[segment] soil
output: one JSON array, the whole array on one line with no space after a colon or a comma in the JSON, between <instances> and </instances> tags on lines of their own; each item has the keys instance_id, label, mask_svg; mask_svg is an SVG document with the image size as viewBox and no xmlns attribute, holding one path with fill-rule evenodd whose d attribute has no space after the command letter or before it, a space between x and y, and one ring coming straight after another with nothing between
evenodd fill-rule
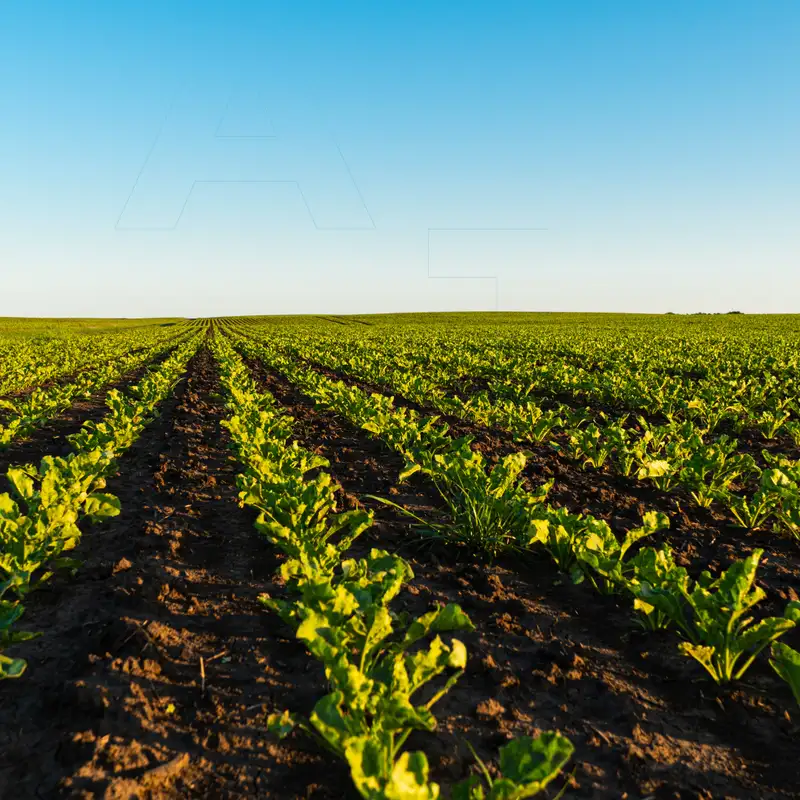
<instances>
[{"instance_id":1,"label":"soil","mask_svg":"<svg viewBox=\"0 0 800 800\"><path fill-rule=\"evenodd\" d=\"M66 456L72 449L67 437L79 431L86 421L99 422L108 412L106 397L111 389L125 390L139 382L149 367L162 361L166 354L153 361L131 372L112 383L98 388L89 398L76 400L69 408L51 418L43 425L37 428L28 435L12 441L8 447L0 449L0 492L8 490L6 472L9 466L32 463L38 465L43 456Z\"/></svg>"},{"instance_id":2,"label":"soil","mask_svg":"<svg viewBox=\"0 0 800 800\"><path fill-rule=\"evenodd\" d=\"M55 386L62 386L74 382L81 373L93 371L102 365L97 362L92 362L72 372L61 374L49 380L35 383L17 391L1 395L0 398L17 402L29 395L36 389L48 389ZM186 333L172 339L167 349L161 351L144 366L137 370L132 371L132 374L143 374L147 366L153 366L163 362L178 344L186 338ZM151 349L147 347L132 347L126 352L129 356ZM119 384L126 385L131 382L122 377Z\"/></svg>"},{"instance_id":3,"label":"soil","mask_svg":"<svg viewBox=\"0 0 800 800\"><path fill-rule=\"evenodd\" d=\"M166 404L162 414L120 462L120 473L107 487L121 498L124 513L104 525L88 528L75 555L86 560L74 579L55 581L29 598L24 628L44 634L14 651L28 660L28 671L19 681L0 682L0 797L199 797L340 798L350 796L349 779L343 766L300 738L285 746L265 733L266 714L288 708L306 713L325 691L324 677L288 630L257 603L259 593L280 591L271 578L278 565L275 553L255 534L252 515L237 506L236 467L228 455L216 370L207 349L189 364L188 377L177 399Z\"/></svg>"},{"instance_id":4,"label":"soil","mask_svg":"<svg viewBox=\"0 0 800 800\"><path fill-rule=\"evenodd\" d=\"M377 523L356 547L381 546L410 560L416 579L398 599L400 607L419 615L436 603L459 602L473 620L477 632L461 636L470 654L467 674L436 708L441 728L434 742L427 737L408 740L433 757L434 777L446 785L465 775L470 761L462 740L468 739L484 759L490 759L507 737L556 728L568 735L576 746L575 769L565 797L641 798L798 797L800 770L791 760L800 728L785 710L793 707L790 693L762 662L750 669L746 683L721 691L704 678L698 665L678 654L675 636L644 634L633 626L629 609L559 576L549 559L481 563L466 552L444 545L422 549L407 520L364 494L384 496L423 515L436 510L438 499L417 475L401 487L395 485L403 460L382 444L330 412L322 411L282 378L253 366L255 373L295 419L294 433L303 445L331 461L328 470L343 487L346 506L364 505L374 511Z\"/></svg>"},{"instance_id":5,"label":"soil","mask_svg":"<svg viewBox=\"0 0 800 800\"><path fill-rule=\"evenodd\" d=\"M274 576L282 558L254 531L254 514L238 506L235 480L239 467L229 454L217 369L205 348L189 364L186 380L123 459L108 488L122 499L122 515L86 530L75 555L85 561L74 577L58 577L28 598L24 627L44 635L13 650L29 662L23 678L0 683L0 798L353 798L346 767L298 733L280 742L265 732L265 715L286 708L306 714L327 689L322 672L279 619L257 602L259 593L282 594L282 582ZM734 688L719 690L700 674L700 666L678 654L675 636L639 633L624 605L562 578L546 557L484 563L455 546L422 542L407 518L364 495L375 494L408 506L423 516L441 514L438 498L419 476L397 487L402 460L377 440L333 414L321 410L283 379L253 364L255 378L285 406L301 444L327 457L345 508L369 506L377 522L353 546L354 557L380 546L408 558L416 575L394 605L416 616L443 602L460 602L477 629L460 635L469 653L467 671L435 708L440 730L410 737L407 747L426 751L436 780L447 786L467 775L473 762L465 740L488 762L509 737L558 728L575 743L571 772L543 796L586 798L800 798L800 768L796 758L800 719L789 692L761 659ZM622 498L618 488L604 485L590 494L595 476L562 466L559 478L574 503L596 512ZM785 589L767 584L772 596L797 584L797 557L786 551ZM672 530L699 544L701 521ZM480 445L496 457L510 444L488 437ZM529 478L537 484L554 461L533 464ZM729 542L721 533L709 551Z\"/></svg>"},{"instance_id":6,"label":"soil","mask_svg":"<svg viewBox=\"0 0 800 800\"><path fill-rule=\"evenodd\" d=\"M797 599L800 588L800 541L765 530L748 532L736 527L734 519L727 509L717 506L707 509L697 506L686 490L679 486L668 493L630 477L619 475L608 468L584 470L574 461L560 454L549 444L519 443L502 430L484 427L412 402L382 386L357 379L350 375L314 364L313 368L321 374L367 391L394 397L395 405L411 408L424 416L438 415L454 437L470 436L474 449L482 453L489 463L495 463L504 456L524 448L528 453L528 462L523 475L530 490L551 479L555 482L547 499L553 506L563 506L572 513L589 514L605 521L620 535L641 524L642 515L649 510L662 511L670 517L672 527L640 542L644 545L667 541L675 552L677 562L696 575L707 569L716 574L735 560L747 556L757 547L765 552L760 563L758 582L769 594L760 607L765 615L782 615L786 602ZM792 458L791 450L783 450Z\"/></svg>"}]
</instances>

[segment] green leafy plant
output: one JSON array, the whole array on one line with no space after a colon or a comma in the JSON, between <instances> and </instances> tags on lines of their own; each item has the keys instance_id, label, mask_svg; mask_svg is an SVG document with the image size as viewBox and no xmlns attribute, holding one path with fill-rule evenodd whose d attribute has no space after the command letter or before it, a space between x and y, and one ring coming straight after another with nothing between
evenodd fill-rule
<instances>
[{"instance_id":1,"label":"green leafy plant","mask_svg":"<svg viewBox=\"0 0 800 800\"><path fill-rule=\"evenodd\" d=\"M760 488L749 498L744 495L738 495L723 490L716 495L724 503L741 527L751 530L761 528L774 516L780 507L781 495L780 485L783 479L778 470L764 470L761 475Z\"/></svg>"},{"instance_id":2,"label":"green leafy plant","mask_svg":"<svg viewBox=\"0 0 800 800\"><path fill-rule=\"evenodd\" d=\"M646 630L653 631L665 629L672 624L672 616L660 608L653 605L646 600L646 595L654 589L669 597L680 597L681 589L688 589L689 577L685 568L678 566L675 562L672 548L666 543L659 548L644 547L628 560L629 575L624 578L624 586L634 597L634 609L636 621Z\"/></svg>"},{"instance_id":3,"label":"green leafy plant","mask_svg":"<svg viewBox=\"0 0 800 800\"><path fill-rule=\"evenodd\" d=\"M0 595L3 604L0 612L0 648L29 639L32 635L11 630L23 611L19 603L30 591L49 579L55 570L73 572L82 562L65 554L74 549L80 540L81 531L78 523L82 520L97 522L120 514L119 498L102 491L118 454L132 443L153 415L155 406L169 391L200 342L196 336L178 345L159 367L146 375L130 392L139 399L131 400L114 389L108 395L109 414L100 423L86 422L79 433L69 438L74 450L65 457L44 457L38 467L30 464L9 467L6 474L12 491L0 495ZM24 661L3 656L1 677L18 677L24 668ZM8 600L6 594L15 596L16 600Z\"/></svg>"},{"instance_id":4,"label":"green leafy plant","mask_svg":"<svg viewBox=\"0 0 800 800\"><path fill-rule=\"evenodd\" d=\"M620 544L607 523L594 519L587 525L584 536L576 542L575 551L577 567L573 572L573 580L578 584L586 578L602 593L609 594L619 591L619 588L626 585L626 573L632 569L624 560L629 549L641 539L669 527L669 518L663 513L650 511L643 515L641 527L629 530Z\"/></svg>"},{"instance_id":5,"label":"green leafy plant","mask_svg":"<svg viewBox=\"0 0 800 800\"><path fill-rule=\"evenodd\" d=\"M690 494L700 507L709 507L715 499L725 494L734 480L758 471L754 459L748 454L739 454L735 452L737 442L722 436L713 444L700 444L684 464L680 473L680 482L690 489Z\"/></svg>"},{"instance_id":6,"label":"green leafy plant","mask_svg":"<svg viewBox=\"0 0 800 800\"><path fill-rule=\"evenodd\" d=\"M307 605L298 611L303 618L296 635L307 644L311 653L325 665L327 675L335 690L318 701L308 720L286 714L272 715L267 724L273 732L284 735L295 725L318 738L331 750L348 761L356 788L365 798L389 796L398 788L398 773L405 776L411 765L418 779L418 789L433 793L427 796L436 797L439 789L424 788L427 781L427 761L422 753L402 753L401 749L413 729L433 731L437 723L430 710L437 700L449 690L462 673L466 660L466 651L462 643L455 639L448 645L437 635L427 647L409 652L409 648L431 633L473 629L470 621L457 606L448 606L425 615L409 624L401 638L393 638L393 620L385 606L386 596L372 604L363 602L345 603L340 590L338 603L327 602L312 611ZM446 669L455 669L442 688L423 704L414 706L411 696ZM386 558L389 554L372 554L378 558Z\"/></svg>"},{"instance_id":7,"label":"green leafy plant","mask_svg":"<svg viewBox=\"0 0 800 800\"><path fill-rule=\"evenodd\" d=\"M626 477L630 476L636 461L636 454L632 447L633 436L631 430L625 425L627 414L616 421L609 424L604 428L603 433L612 448L612 457L619 473Z\"/></svg>"},{"instance_id":8,"label":"green leafy plant","mask_svg":"<svg viewBox=\"0 0 800 800\"><path fill-rule=\"evenodd\" d=\"M473 776L453 787L453 800L522 800L540 793L561 773L574 752L574 747L570 741L557 732L545 732L536 737L520 737L501 747L499 753L499 778L493 778L486 766L472 750L481 771L481 777Z\"/></svg>"},{"instance_id":9,"label":"green leafy plant","mask_svg":"<svg viewBox=\"0 0 800 800\"><path fill-rule=\"evenodd\" d=\"M109 460L99 449L85 453L79 453L70 458L45 457L38 469L31 465L9 469L7 475L17 499L7 493L0 496L0 572L19 597L24 597L32 588L50 577L51 571L41 575L34 581L34 575L47 563L54 567L75 566L77 562L60 559L61 554L74 548L81 536L77 524L80 513L98 521L119 514L120 504L116 497L96 491L106 486L102 473L108 466Z\"/></svg>"},{"instance_id":10,"label":"green leafy plant","mask_svg":"<svg viewBox=\"0 0 800 800\"><path fill-rule=\"evenodd\" d=\"M289 557L280 568L288 590L286 597L261 596L262 603L294 628L296 636L323 666L331 690L319 700L307 718L284 711L268 716L267 728L282 738L298 727L348 763L353 784L362 797L371 799L434 800L440 796L439 785L429 780L428 762L423 752L404 752L402 748L413 730L432 731L437 726L431 708L456 682L466 666L466 647L455 637L446 642L440 635L474 629L467 615L455 604L438 608L416 619L390 612L390 603L414 573L401 557L374 548L365 559L346 558L346 551L358 535L372 523L372 515L361 512L336 513L335 490L328 474L320 472L309 480L305 474L327 464L288 441L291 423L267 396L259 396L238 358L222 340L213 341L233 414L227 423L233 447L246 467L239 478L241 502L259 510L256 528ZM411 451L420 434L414 417L369 416L358 397L335 386L332 391L346 396L351 413L363 415L367 423L390 427L393 435ZM501 496L515 485L514 463L487 476L481 469L482 480ZM445 672L445 683L419 703L414 696ZM478 470L463 465L460 474L478 479Z\"/></svg>"},{"instance_id":11,"label":"green leafy plant","mask_svg":"<svg viewBox=\"0 0 800 800\"><path fill-rule=\"evenodd\" d=\"M762 491L769 495L773 502L774 515L780 528L800 540L800 462L781 456L774 456L767 451L763 451L763 455L768 464L772 464L774 468L765 470L762 474Z\"/></svg>"},{"instance_id":12,"label":"green leafy plant","mask_svg":"<svg viewBox=\"0 0 800 800\"><path fill-rule=\"evenodd\" d=\"M12 626L17 622L24 612L23 606L18 602L13 602L3 599L3 595L10 585L7 581L5 585L0 585L0 680L18 678L24 673L27 665L24 659L10 657L4 654L4 650L13 644L29 640L37 635L32 633L12 630Z\"/></svg>"},{"instance_id":13,"label":"green leafy plant","mask_svg":"<svg viewBox=\"0 0 800 800\"><path fill-rule=\"evenodd\" d=\"M791 438L795 446L800 446L800 420L789 420L784 423L784 428L786 432Z\"/></svg>"},{"instance_id":14,"label":"green leafy plant","mask_svg":"<svg viewBox=\"0 0 800 800\"><path fill-rule=\"evenodd\" d=\"M505 550L526 545L530 521L529 508L543 502L553 482L544 483L535 494L524 493L519 487L519 477L526 464L526 453L520 452L508 455L487 473L484 458L464 441L457 441L452 450L440 453L417 450L407 453L408 465L400 476L401 482L420 470L430 478L446 505L448 517L442 522L425 520L395 504L380 498L376 498L422 523L436 537L465 545L475 552L487 553L492 558Z\"/></svg>"},{"instance_id":15,"label":"green leafy plant","mask_svg":"<svg viewBox=\"0 0 800 800\"><path fill-rule=\"evenodd\" d=\"M563 507L530 514L526 539L527 545L542 544L562 572L571 574L577 560L577 550L581 541L588 535L587 528L593 522L581 516L571 514Z\"/></svg>"},{"instance_id":16,"label":"green leafy plant","mask_svg":"<svg viewBox=\"0 0 800 800\"><path fill-rule=\"evenodd\" d=\"M796 701L800 706L800 653L782 642L774 642L771 647L771 653L770 664L779 676L788 683Z\"/></svg>"},{"instance_id":17,"label":"green leafy plant","mask_svg":"<svg viewBox=\"0 0 800 800\"><path fill-rule=\"evenodd\" d=\"M644 600L671 618L687 639L680 647L683 653L697 660L717 683L726 683L740 678L762 650L796 624L792 616L766 618L756 623L746 614L765 597L765 592L755 584L756 572L763 550L755 550L747 558L734 562L717 580L704 571L690 591L686 585L675 584L663 589L650 588L641 593Z\"/></svg>"},{"instance_id":18,"label":"green leafy plant","mask_svg":"<svg viewBox=\"0 0 800 800\"><path fill-rule=\"evenodd\" d=\"M663 491L669 491L678 481L678 473L672 464L668 461L664 459L652 459L642 462L636 472L636 476L638 480L651 480L657 487Z\"/></svg>"},{"instance_id":19,"label":"green leafy plant","mask_svg":"<svg viewBox=\"0 0 800 800\"><path fill-rule=\"evenodd\" d=\"M602 435L601 430L594 422L585 427L572 430L569 435L566 451L571 457L582 462L583 466L589 465L595 469L602 467L614 449L614 444Z\"/></svg>"},{"instance_id":20,"label":"green leafy plant","mask_svg":"<svg viewBox=\"0 0 800 800\"><path fill-rule=\"evenodd\" d=\"M785 410L776 410L768 409L763 411L755 422L755 425L765 438L769 440L774 439L790 417L790 412Z\"/></svg>"}]
</instances>

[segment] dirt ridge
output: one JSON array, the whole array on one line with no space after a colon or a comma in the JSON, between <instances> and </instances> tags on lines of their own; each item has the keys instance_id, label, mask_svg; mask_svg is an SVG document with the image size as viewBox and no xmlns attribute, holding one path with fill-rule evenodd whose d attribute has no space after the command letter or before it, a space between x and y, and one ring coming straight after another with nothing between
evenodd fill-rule
<instances>
[{"instance_id":1,"label":"dirt ridge","mask_svg":"<svg viewBox=\"0 0 800 800\"><path fill-rule=\"evenodd\" d=\"M577 783L566 791L569 797L742 797L796 797L799 773L791 758L798 727L783 717L780 702L768 699L779 683L766 666L753 668L750 686L719 693L699 675L694 663L678 654L674 638L641 634L631 625L630 612L615 602L562 579L548 559L480 564L466 554L464 561L449 546L419 551L405 519L361 495L371 493L405 503L419 511L435 509L437 500L425 483L415 478L398 490L394 485L403 460L379 441L330 412L322 410L284 378L251 361L256 381L275 396L295 420L294 434L304 447L328 458L332 465L327 470L344 489L345 506L365 505L376 513L377 525L353 547L354 553L378 545L408 558L416 574L409 591L401 594L403 610L422 614L437 602L459 602L475 621L477 632L462 637L469 653L468 673L435 709L442 727L435 737L412 736L408 745L422 747L432 758L434 777L446 784L465 776L470 760L461 740L467 736L483 758L491 759L507 736L534 733L539 729L559 728L576 743Z\"/></svg>"}]
</instances>

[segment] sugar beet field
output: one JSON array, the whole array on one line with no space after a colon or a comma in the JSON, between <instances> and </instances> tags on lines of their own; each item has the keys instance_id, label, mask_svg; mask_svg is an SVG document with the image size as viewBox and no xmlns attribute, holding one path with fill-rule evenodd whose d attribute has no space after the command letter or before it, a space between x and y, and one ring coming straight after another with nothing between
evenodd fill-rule
<instances>
[{"instance_id":1,"label":"sugar beet field","mask_svg":"<svg viewBox=\"0 0 800 800\"><path fill-rule=\"evenodd\" d=\"M387 798L391 800L564 798L799 798L800 777L800 332L793 317L498 314L435 314L351 317L262 317L203 320L0 320L0 734L0 798Z\"/></svg>"}]
</instances>

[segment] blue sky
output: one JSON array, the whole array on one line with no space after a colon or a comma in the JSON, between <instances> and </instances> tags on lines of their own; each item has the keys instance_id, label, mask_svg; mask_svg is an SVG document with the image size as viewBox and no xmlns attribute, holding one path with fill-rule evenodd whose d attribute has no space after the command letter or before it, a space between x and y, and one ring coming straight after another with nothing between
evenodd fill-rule
<instances>
[{"instance_id":1,"label":"blue sky","mask_svg":"<svg viewBox=\"0 0 800 800\"><path fill-rule=\"evenodd\" d=\"M0 315L118 316L373 312L458 309L644 311L800 312L800 47L800 2L789 1L527 2L46 2L7 0L0 7L0 258Z\"/></svg>"}]
</instances>

